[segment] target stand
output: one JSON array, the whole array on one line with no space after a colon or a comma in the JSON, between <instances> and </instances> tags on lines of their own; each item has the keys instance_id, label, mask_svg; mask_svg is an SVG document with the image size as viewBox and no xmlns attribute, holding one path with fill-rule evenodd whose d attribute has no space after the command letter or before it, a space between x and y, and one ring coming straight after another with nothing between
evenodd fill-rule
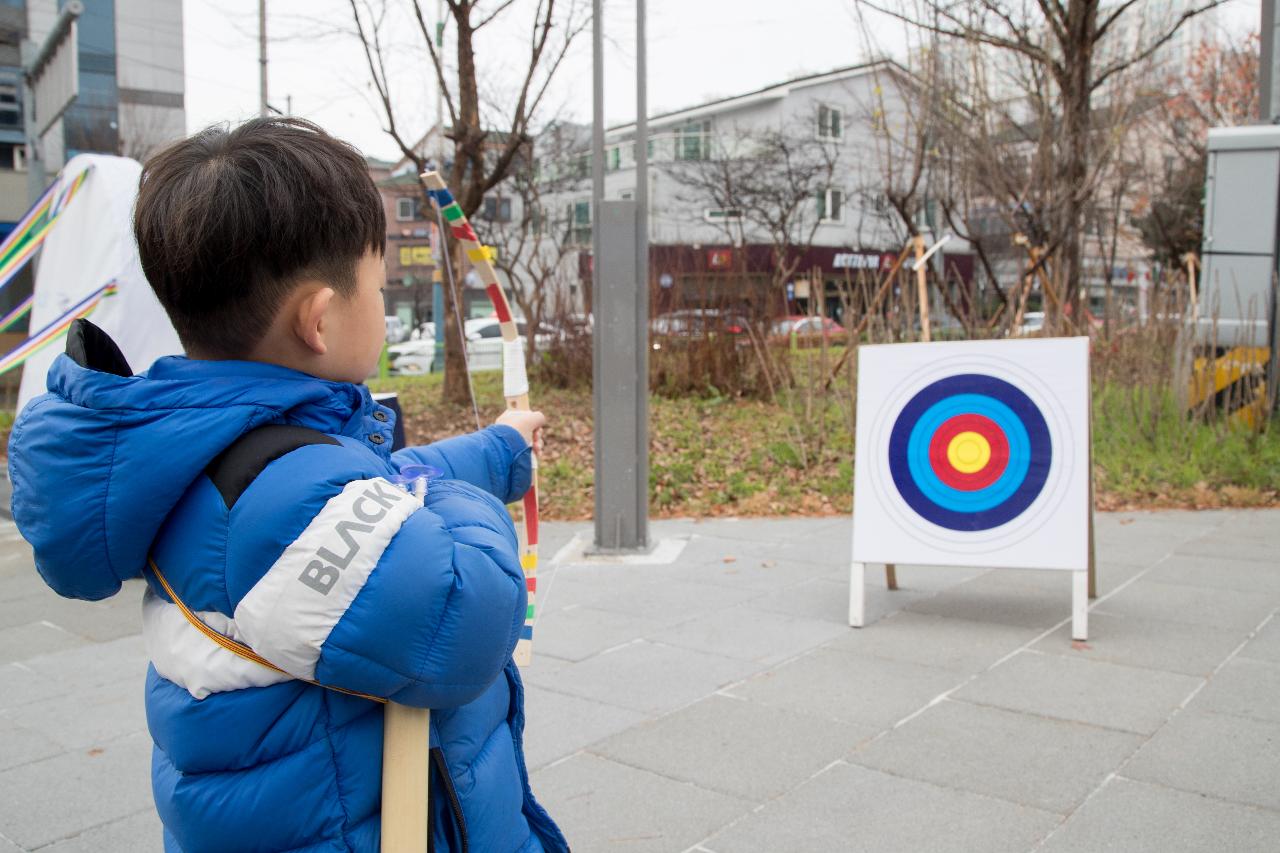
<instances>
[{"instance_id":1,"label":"target stand","mask_svg":"<svg viewBox=\"0 0 1280 853\"><path fill-rule=\"evenodd\" d=\"M902 564L1073 571L1072 637L1086 640L1091 563L1092 517L1090 484L1088 338L1045 339L880 345L860 347L854 513L849 620L853 628L865 625L865 565Z\"/></svg>"}]
</instances>

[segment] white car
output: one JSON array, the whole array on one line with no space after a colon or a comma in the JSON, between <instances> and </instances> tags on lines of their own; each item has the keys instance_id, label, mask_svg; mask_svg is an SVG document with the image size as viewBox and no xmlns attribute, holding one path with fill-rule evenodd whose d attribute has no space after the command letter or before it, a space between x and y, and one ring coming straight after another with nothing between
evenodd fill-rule
<instances>
[{"instance_id":1,"label":"white car","mask_svg":"<svg viewBox=\"0 0 1280 853\"><path fill-rule=\"evenodd\" d=\"M1044 312L1026 312L1023 317L1022 323L1017 326L1012 333L1016 336L1025 336L1035 334L1040 332L1044 329L1045 316Z\"/></svg>"}]
</instances>

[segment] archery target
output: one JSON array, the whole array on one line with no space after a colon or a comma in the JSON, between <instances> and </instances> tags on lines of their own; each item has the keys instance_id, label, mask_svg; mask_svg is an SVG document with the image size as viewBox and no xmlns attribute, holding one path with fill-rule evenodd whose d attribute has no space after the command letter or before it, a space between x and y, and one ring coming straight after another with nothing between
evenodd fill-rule
<instances>
[{"instance_id":1,"label":"archery target","mask_svg":"<svg viewBox=\"0 0 1280 853\"><path fill-rule=\"evenodd\" d=\"M1088 397L1087 338L887 345L860 347L853 559L860 561L1071 569L1084 568L1087 557Z\"/></svg>"}]
</instances>

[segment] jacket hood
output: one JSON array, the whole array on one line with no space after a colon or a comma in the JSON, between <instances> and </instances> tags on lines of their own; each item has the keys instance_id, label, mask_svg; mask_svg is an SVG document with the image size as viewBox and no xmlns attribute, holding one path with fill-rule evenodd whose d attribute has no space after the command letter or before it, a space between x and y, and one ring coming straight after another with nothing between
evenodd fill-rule
<instances>
[{"instance_id":1,"label":"jacket hood","mask_svg":"<svg viewBox=\"0 0 1280 853\"><path fill-rule=\"evenodd\" d=\"M216 456L245 432L265 423L290 423L334 434L358 434L375 406L365 387L323 380L279 366L240 361L201 361L180 357L161 358L143 375L121 376L84 367L66 355L60 355L48 372L48 393L33 400L16 419L9 443L9 468L13 486L12 511L18 527L35 551L36 567L46 582L62 596L94 600L115 594L123 581L140 575L156 533L189 486Z\"/></svg>"}]
</instances>

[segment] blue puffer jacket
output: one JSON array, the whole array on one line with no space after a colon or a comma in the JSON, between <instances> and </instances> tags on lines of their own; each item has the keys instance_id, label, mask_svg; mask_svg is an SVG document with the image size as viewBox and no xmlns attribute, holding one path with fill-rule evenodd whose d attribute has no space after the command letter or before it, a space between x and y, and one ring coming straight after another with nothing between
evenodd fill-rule
<instances>
[{"instance_id":1,"label":"blue puffer jacket","mask_svg":"<svg viewBox=\"0 0 1280 853\"><path fill-rule=\"evenodd\" d=\"M526 592L512 524L503 506L528 488L530 455L519 433L502 426L391 455L392 415L359 386L323 381L278 366L162 358L145 374L127 378L89 369L63 355L50 368L49 393L31 402L16 422L9 445L14 517L33 549L42 578L61 595L92 600L114 595L124 580L140 577L150 554L184 602L211 628L241 641L294 676L432 709L432 814L434 851L567 851L565 839L530 792L522 751L523 693L511 655L524 621ZM197 631L151 579L144 603L144 634L151 659L145 701L154 748L153 788L168 851L376 851L379 846L383 705L305 683L236 656ZM301 426L328 435L277 458L250 479L215 482L219 455L247 431L271 422ZM386 480L410 462L433 465L447 475L430 483L425 507Z\"/></svg>"}]
</instances>

